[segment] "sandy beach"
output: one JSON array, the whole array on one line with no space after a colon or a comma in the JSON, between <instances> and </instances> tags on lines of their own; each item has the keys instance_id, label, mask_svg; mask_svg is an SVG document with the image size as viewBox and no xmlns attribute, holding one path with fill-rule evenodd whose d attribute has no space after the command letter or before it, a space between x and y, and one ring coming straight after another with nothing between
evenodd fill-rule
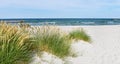
<instances>
[{"instance_id":1,"label":"sandy beach","mask_svg":"<svg viewBox=\"0 0 120 64\"><path fill-rule=\"evenodd\" d=\"M119 37L120 39L120 25L110 25L112 26L108 25L110 26L75 26L61 27L62 29L67 30L71 30L75 28L76 27L81 27L91 36L92 42L90 45L93 47L90 48L86 46L86 49L84 49L84 51L86 50L87 52L86 54L85 52L85 56L83 53L83 56L79 56L78 58L74 59L73 64L120 64L120 41ZM81 49L82 45L81 46L80 45L78 49ZM92 51L92 55L90 54ZM77 43L78 45L80 44L78 43Z\"/></svg>"},{"instance_id":2,"label":"sandy beach","mask_svg":"<svg viewBox=\"0 0 120 64\"><path fill-rule=\"evenodd\" d=\"M89 36L91 36L92 41L93 42L89 43L83 41L79 41L75 43L75 41L71 46L71 51L75 53L77 53L78 56L76 57L68 57L65 59L67 62L67 64L120 64L120 25L105 25L103 26L59 26L60 29L66 32L68 32L77 28L82 28L86 31ZM61 61L57 61L52 64L58 63L56 64L63 64L63 62ZM49 57L48 58L46 54L47 60Z\"/></svg>"},{"instance_id":3,"label":"sandy beach","mask_svg":"<svg viewBox=\"0 0 120 64\"><path fill-rule=\"evenodd\" d=\"M120 0L0 0L0 64L120 64Z\"/></svg>"}]
</instances>

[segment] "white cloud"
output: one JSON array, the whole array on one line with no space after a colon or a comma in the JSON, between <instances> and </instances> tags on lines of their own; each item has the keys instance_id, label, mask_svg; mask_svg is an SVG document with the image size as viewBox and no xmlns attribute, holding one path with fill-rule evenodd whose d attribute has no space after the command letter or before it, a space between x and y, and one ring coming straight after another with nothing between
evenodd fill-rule
<instances>
[{"instance_id":1,"label":"white cloud","mask_svg":"<svg viewBox=\"0 0 120 64\"><path fill-rule=\"evenodd\" d=\"M57 0L12 0L10 1L6 0L2 0L0 4L0 7L11 7L9 6L13 7L18 6L18 7L22 7L35 8L48 9L56 9L63 8L63 9L68 7L72 7L76 6L76 2L75 4L74 1L70 1L66 0L67 1Z\"/></svg>"},{"instance_id":2,"label":"white cloud","mask_svg":"<svg viewBox=\"0 0 120 64\"><path fill-rule=\"evenodd\" d=\"M54 10L69 9L70 9L74 8L72 9L76 8L74 9L84 8L82 9L87 8L89 9L90 8L96 9L97 8L101 8L107 6L120 6L120 0L0 0L0 8L9 7L21 7L28 8L43 9L49 9Z\"/></svg>"},{"instance_id":3,"label":"white cloud","mask_svg":"<svg viewBox=\"0 0 120 64\"><path fill-rule=\"evenodd\" d=\"M51 18L52 14L54 16L59 16L57 17L65 16L67 17L72 16L76 17L77 15L77 17L82 16L86 16L84 17L89 16L89 17L92 16L92 17L95 16L93 17L98 16L103 16L104 18L105 14L110 16L110 15L112 16L113 14L113 16L117 14L115 13L120 12L117 10L120 10L119 8L120 6L120 0L0 0L0 9L4 9L5 7L5 11L7 8L9 11L9 8L13 9L15 8L26 9L27 11L29 10L37 10L36 14L35 15L35 11L32 12L33 14L27 16L36 16L38 13L38 17L40 15L42 15L42 16L45 15L44 17L48 17L49 15ZM52 12L47 12L49 13L43 12L42 12L43 14L43 15L41 13L38 12L41 10L52 10ZM17 13L13 12L13 13L17 14L13 16L17 16L18 13L18 17L19 16L18 12L22 12L23 11L18 11L17 9ZM107 8L111 10L108 11ZM23 14L19 13L21 14L21 18ZM105 12L104 13L104 14L101 13ZM1 10L0 12L1 14Z\"/></svg>"}]
</instances>

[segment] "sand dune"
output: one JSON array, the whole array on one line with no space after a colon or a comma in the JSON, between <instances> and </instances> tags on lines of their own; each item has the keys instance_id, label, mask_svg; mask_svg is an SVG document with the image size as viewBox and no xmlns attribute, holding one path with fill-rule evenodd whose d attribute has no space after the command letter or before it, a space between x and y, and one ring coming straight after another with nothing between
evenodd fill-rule
<instances>
[{"instance_id":1,"label":"sand dune","mask_svg":"<svg viewBox=\"0 0 120 64\"><path fill-rule=\"evenodd\" d=\"M78 57L73 59L73 63L71 64L120 64L120 26L118 25L114 26L114 25L110 26L82 26L80 27L85 28L83 29L87 31L86 32L90 35L92 39L92 43L91 44L92 48L86 47L87 48L83 50L86 51L88 48L89 52L88 50L87 52L82 55L84 56L80 56ZM80 26L69 26L67 27L62 28L64 27L60 27L65 30L66 29L72 30L73 28L78 27ZM80 45L82 46L79 46L79 49L81 49L81 47L84 45ZM79 45L81 43L80 41L78 44Z\"/></svg>"},{"instance_id":2,"label":"sand dune","mask_svg":"<svg viewBox=\"0 0 120 64\"><path fill-rule=\"evenodd\" d=\"M120 25L111 25L107 26L59 26L60 28L61 29L66 32L68 32L76 28L82 28L91 36L92 42L91 44L87 43L83 41L79 41L75 43L74 42L71 46L71 52L72 50L75 54L76 52L78 56L76 57L67 57L65 60L66 64L120 64ZM59 64L63 64L63 62L60 63L59 61ZM56 62L57 64L57 61Z\"/></svg>"}]
</instances>

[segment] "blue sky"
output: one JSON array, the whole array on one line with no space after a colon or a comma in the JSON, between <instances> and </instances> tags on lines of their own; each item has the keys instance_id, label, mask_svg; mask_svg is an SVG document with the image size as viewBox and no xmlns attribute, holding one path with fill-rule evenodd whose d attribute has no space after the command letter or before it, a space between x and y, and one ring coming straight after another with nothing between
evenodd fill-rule
<instances>
[{"instance_id":1,"label":"blue sky","mask_svg":"<svg viewBox=\"0 0 120 64\"><path fill-rule=\"evenodd\" d=\"M0 18L120 18L120 0L0 0Z\"/></svg>"}]
</instances>

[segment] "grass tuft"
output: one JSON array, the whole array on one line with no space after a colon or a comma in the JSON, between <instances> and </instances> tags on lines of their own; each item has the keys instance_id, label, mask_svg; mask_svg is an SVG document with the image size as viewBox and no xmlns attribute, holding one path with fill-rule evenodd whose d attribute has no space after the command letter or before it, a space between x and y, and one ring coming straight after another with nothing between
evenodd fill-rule
<instances>
[{"instance_id":1,"label":"grass tuft","mask_svg":"<svg viewBox=\"0 0 120 64\"><path fill-rule=\"evenodd\" d=\"M39 46L37 46L38 48L38 50L43 51L45 51L53 54L61 58L67 56L69 54L70 42L69 38L62 34L59 29L54 26L40 26L42 27L37 28L39 27L35 28L36 29L32 31L35 31L34 36L35 34L35 40L37 44L35 44Z\"/></svg>"},{"instance_id":2,"label":"grass tuft","mask_svg":"<svg viewBox=\"0 0 120 64\"><path fill-rule=\"evenodd\" d=\"M21 29L16 26L12 26L8 24L2 22L1 24L0 22L0 64L28 64L29 59L30 61L31 55L31 50L30 50L32 43L29 42L31 42L30 39L29 34L25 33L24 32L20 30Z\"/></svg>"},{"instance_id":3,"label":"grass tuft","mask_svg":"<svg viewBox=\"0 0 120 64\"><path fill-rule=\"evenodd\" d=\"M78 30L74 30L69 33L69 37L72 39L79 40L88 41L86 42L91 42L91 40L90 36L88 36L86 32L82 29L81 30L77 29Z\"/></svg>"}]
</instances>

